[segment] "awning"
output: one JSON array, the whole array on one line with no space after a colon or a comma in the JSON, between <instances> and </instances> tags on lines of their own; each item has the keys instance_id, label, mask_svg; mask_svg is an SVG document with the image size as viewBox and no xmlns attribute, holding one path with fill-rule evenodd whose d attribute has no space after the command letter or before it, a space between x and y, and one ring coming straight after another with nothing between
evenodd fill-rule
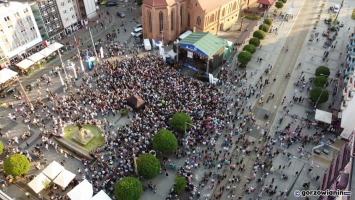
<instances>
[{"instance_id":1,"label":"awning","mask_svg":"<svg viewBox=\"0 0 355 200\"><path fill-rule=\"evenodd\" d=\"M93 194L93 188L91 184L86 180L84 180L80 183L69 192L67 193L68 197L72 200L88 200L92 198Z\"/></svg>"},{"instance_id":2,"label":"awning","mask_svg":"<svg viewBox=\"0 0 355 200\"><path fill-rule=\"evenodd\" d=\"M39 53L46 57L47 57L55 51L51 49L47 47L48 48L45 48L42 50L37 53Z\"/></svg>"},{"instance_id":3,"label":"awning","mask_svg":"<svg viewBox=\"0 0 355 200\"><path fill-rule=\"evenodd\" d=\"M99 192L94 196L89 200L113 200L102 190Z\"/></svg>"},{"instance_id":4,"label":"awning","mask_svg":"<svg viewBox=\"0 0 355 200\"><path fill-rule=\"evenodd\" d=\"M47 47L48 48L53 49L51 50L55 51L63 47L63 45L57 42L56 42L52 44Z\"/></svg>"},{"instance_id":5,"label":"awning","mask_svg":"<svg viewBox=\"0 0 355 200\"><path fill-rule=\"evenodd\" d=\"M58 185L62 187L62 188L66 188L73 179L74 179L76 175L73 173L65 169L54 179L54 181L53 182Z\"/></svg>"},{"instance_id":6,"label":"awning","mask_svg":"<svg viewBox=\"0 0 355 200\"><path fill-rule=\"evenodd\" d=\"M26 69L33 65L35 63L33 61L26 59L23 60L15 65L23 69Z\"/></svg>"},{"instance_id":7,"label":"awning","mask_svg":"<svg viewBox=\"0 0 355 200\"><path fill-rule=\"evenodd\" d=\"M32 181L28 183L29 187L36 193L38 193L45 188L46 182L48 182L49 184L50 180L42 173L41 173L35 177Z\"/></svg>"},{"instance_id":8,"label":"awning","mask_svg":"<svg viewBox=\"0 0 355 200\"><path fill-rule=\"evenodd\" d=\"M316 108L315 120L323 122L330 124L331 124L332 120L332 113L317 109Z\"/></svg>"},{"instance_id":9,"label":"awning","mask_svg":"<svg viewBox=\"0 0 355 200\"><path fill-rule=\"evenodd\" d=\"M4 69L0 71L0 84L2 84L14 77L18 74L18 73L7 68L4 68Z\"/></svg>"},{"instance_id":10,"label":"awning","mask_svg":"<svg viewBox=\"0 0 355 200\"><path fill-rule=\"evenodd\" d=\"M36 53L26 58L34 62L37 62L43 59L45 56L43 56L43 55L39 53Z\"/></svg>"},{"instance_id":11,"label":"awning","mask_svg":"<svg viewBox=\"0 0 355 200\"><path fill-rule=\"evenodd\" d=\"M49 177L49 178L53 180L58 174L64 170L64 167L57 162L55 161L54 161L46 167L42 172L44 174Z\"/></svg>"}]
</instances>

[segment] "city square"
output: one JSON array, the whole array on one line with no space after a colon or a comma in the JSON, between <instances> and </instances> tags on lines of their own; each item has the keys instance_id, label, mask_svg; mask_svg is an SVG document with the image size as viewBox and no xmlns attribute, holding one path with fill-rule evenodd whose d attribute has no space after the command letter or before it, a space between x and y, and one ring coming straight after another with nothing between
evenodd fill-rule
<instances>
[{"instance_id":1,"label":"city square","mask_svg":"<svg viewBox=\"0 0 355 200\"><path fill-rule=\"evenodd\" d=\"M355 191L354 161L354 127L352 118L354 81L354 66L355 24L354 16L355 3L337 0L297 1L245 1L229 0L210 3L202 0L143 0L141 5L134 1L104 1L95 1L95 16L69 26L64 25L64 32L59 32L40 42L38 51L17 53L16 59L9 58L0 73L2 87L0 103L1 169L1 199L145 199L352 199L351 191ZM326 189L350 192L336 195L306 196L305 191Z\"/></svg>"}]
</instances>

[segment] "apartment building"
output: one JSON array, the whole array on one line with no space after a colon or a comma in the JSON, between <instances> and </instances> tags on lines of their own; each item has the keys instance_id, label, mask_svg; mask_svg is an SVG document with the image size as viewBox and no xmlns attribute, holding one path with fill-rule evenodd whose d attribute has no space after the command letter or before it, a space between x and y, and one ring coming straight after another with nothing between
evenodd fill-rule
<instances>
[{"instance_id":1,"label":"apartment building","mask_svg":"<svg viewBox=\"0 0 355 200\"><path fill-rule=\"evenodd\" d=\"M73 0L56 0L56 1L58 8L60 17L64 28L65 34L71 34L77 30L78 29L77 22L78 24L78 20L76 12L74 8L74 4Z\"/></svg>"},{"instance_id":2,"label":"apartment building","mask_svg":"<svg viewBox=\"0 0 355 200\"><path fill-rule=\"evenodd\" d=\"M3 57L10 59L24 53L42 42L42 38L38 28L34 17L29 4L26 2L21 2L11 1L6 4L0 4L0 49L1 47L0 56Z\"/></svg>"}]
</instances>

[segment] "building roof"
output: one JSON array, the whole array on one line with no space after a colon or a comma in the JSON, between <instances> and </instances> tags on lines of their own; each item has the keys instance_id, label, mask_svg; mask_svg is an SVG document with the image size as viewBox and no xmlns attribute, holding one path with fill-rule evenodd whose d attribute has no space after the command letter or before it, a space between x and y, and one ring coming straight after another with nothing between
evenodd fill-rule
<instances>
[{"instance_id":1,"label":"building roof","mask_svg":"<svg viewBox=\"0 0 355 200\"><path fill-rule=\"evenodd\" d=\"M168 5L166 1L167 0L143 0L143 3L151 6L166 6Z\"/></svg>"},{"instance_id":2,"label":"building roof","mask_svg":"<svg viewBox=\"0 0 355 200\"><path fill-rule=\"evenodd\" d=\"M271 6L275 1L276 0L258 0L257 3Z\"/></svg>"},{"instance_id":3,"label":"building roof","mask_svg":"<svg viewBox=\"0 0 355 200\"><path fill-rule=\"evenodd\" d=\"M204 54L207 56L213 55L218 51L225 45L223 40L209 33L205 32L194 32L196 33L192 33L185 38L179 42L179 46L181 46Z\"/></svg>"},{"instance_id":4,"label":"building roof","mask_svg":"<svg viewBox=\"0 0 355 200\"><path fill-rule=\"evenodd\" d=\"M234 0L198 0L199 3L203 11L208 12L227 3L232 1Z\"/></svg>"}]
</instances>

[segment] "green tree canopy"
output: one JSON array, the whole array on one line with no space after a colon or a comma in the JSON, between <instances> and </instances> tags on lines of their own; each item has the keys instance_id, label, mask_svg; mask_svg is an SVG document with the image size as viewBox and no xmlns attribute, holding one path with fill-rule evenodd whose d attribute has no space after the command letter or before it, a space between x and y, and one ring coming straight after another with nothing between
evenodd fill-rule
<instances>
[{"instance_id":1,"label":"green tree canopy","mask_svg":"<svg viewBox=\"0 0 355 200\"><path fill-rule=\"evenodd\" d=\"M247 51L253 54L254 53L256 52L256 47L252 44L247 44L249 45L245 45L243 49L243 51Z\"/></svg>"},{"instance_id":2,"label":"green tree canopy","mask_svg":"<svg viewBox=\"0 0 355 200\"><path fill-rule=\"evenodd\" d=\"M0 156L3 152L3 150L4 146L2 142L0 140Z\"/></svg>"},{"instance_id":3,"label":"green tree canopy","mask_svg":"<svg viewBox=\"0 0 355 200\"><path fill-rule=\"evenodd\" d=\"M181 176L178 176L175 178L174 191L177 195L178 194L186 188L187 182L186 178Z\"/></svg>"},{"instance_id":4,"label":"green tree canopy","mask_svg":"<svg viewBox=\"0 0 355 200\"><path fill-rule=\"evenodd\" d=\"M142 5L142 1L144 0L136 0L136 4L138 5Z\"/></svg>"},{"instance_id":5,"label":"green tree canopy","mask_svg":"<svg viewBox=\"0 0 355 200\"><path fill-rule=\"evenodd\" d=\"M255 37L261 40L265 38L265 34L266 35L264 31L260 30L258 30L253 33L253 37Z\"/></svg>"},{"instance_id":6,"label":"green tree canopy","mask_svg":"<svg viewBox=\"0 0 355 200\"><path fill-rule=\"evenodd\" d=\"M255 46L256 47L258 47L260 44L260 39L255 37L254 37L249 40L249 44L251 44Z\"/></svg>"},{"instance_id":7,"label":"green tree canopy","mask_svg":"<svg viewBox=\"0 0 355 200\"><path fill-rule=\"evenodd\" d=\"M138 173L146 179L151 179L155 177L155 176L159 174L161 166L160 161L154 156L151 154L148 153L140 155L137 160L137 165Z\"/></svg>"},{"instance_id":8,"label":"green tree canopy","mask_svg":"<svg viewBox=\"0 0 355 200\"><path fill-rule=\"evenodd\" d=\"M271 26L272 24L272 19L270 18L268 18L264 20L263 23L268 25Z\"/></svg>"},{"instance_id":9,"label":"green tree canopy","mask_svg":"<svg viewBox=\"0 0 355 200\"><path fill-rule=\"evenodd\" d=\"M125 177L116 183L115 189L114 192L115 198L118 200L138 200L140 197L143 191L141 182L136 178L130 177Z\"/></svg>"},{"instance_id":10,"label":"green tree canopy","mask_svg":"<svg viewBox=\"0 0 355 200\"><path fill-rule=\"evenodd\" d=\"M238 62L240 62L242 66L246 66L249 61L251 60L252 56L253 55L249 52L247 51L243 51L239 53L238 58Z\"/></svg>"},{"instance_id":11,"label":"green tree canopy","mask_svg":"<svg viewBox=\"0 0 355 200\"><path fill-rule=\"evenodd\" d=\"M310 95L312 102L318 105L319 104L326 103L324 102L328 101L329 96L329 92L324 88L317 87L311 90Z\"/></svg>"},{"instance_id":12,"label":"green tree canopy","mask_svg":"<svg viewBox=\"0 0 355 200\"><path fill-rule=\"evenodd\" d=\"M285 4L287 1L288 0L279 0Z\"/></svg>"},{"instance_id":13,"label":"green tree canopy","mask_svg":"<svg viewBox=\"0 0 355 200\"><path fill-rule=\"evenodd\" d=\"M284 6L283 2L279 1L275 3L275 7L279 9L283 7Z\"/></svg>"},{"instance_id":14,"label":"green tree canopy","mask_svg":"<svg viewBox=\"0 0 355 200\"><path fill-rule=\"evenodd\" d=\"M169 154L173 152L176 149L177 145L177 140L175 136L171 131L164 129L162 130L161 130L154 135L153 142L153 149L161 152L165 154Z\"/></svg>"},{"instance_id":15,"label":"green tree canopy","mask_svg":"<svg viewBox=\"0 0 355 200\"><path fill-rule=\"evenodd\" d=\"M259 30L261 30L265 32L268 32L270 30L270 26L267 24L263 24L259 26Z\"/></svg>"},{"instance_id":16,"label":"green tree canopy","mask_svg":"<svg viewBox=\"0 0 355 200\"><path fill-rule=\"evenodd\" d=\"M27 173L30 167L30 163L29 161L24 155L20 154L14 154L10 156L4 161L3 166L5 174L14 176L16 176L14 177L23 175Z\"/></svg>"},{"instance_id":17,"label":"green tree canopy","mask_svg":"<svg viewBox=\"0 0 355 200\"><path fill-rule=\"evenodd\" d=\"M327 77L323 76L316 76L313 81L314 86L319 87L325 87L325 86L327 82Z\"/></svg>"},{"instance_id":18,"label":"green tree canopy","mask_svg":"<svg viewBox=\"0 0 355 200\"><path fill-rule=\"evenodd\" d=\"M183 112L177 112L179 113L175 113L169 123L172 128L177 131L181 133L182 133L186 130L189 130L191 126L192 121L189 115Z\"/></svg>"},{"instance_id":19,"label":"green tree canopy","mask_svg":"<svg viewBox=\"0 0 355 200\"><path fill-rule=\"evenodd\" d=\"M320 66L316 69L315 74L317 76L329 76L330 74L330 69L328 67L324 66Z\"/></svg>"}]
</instances>

